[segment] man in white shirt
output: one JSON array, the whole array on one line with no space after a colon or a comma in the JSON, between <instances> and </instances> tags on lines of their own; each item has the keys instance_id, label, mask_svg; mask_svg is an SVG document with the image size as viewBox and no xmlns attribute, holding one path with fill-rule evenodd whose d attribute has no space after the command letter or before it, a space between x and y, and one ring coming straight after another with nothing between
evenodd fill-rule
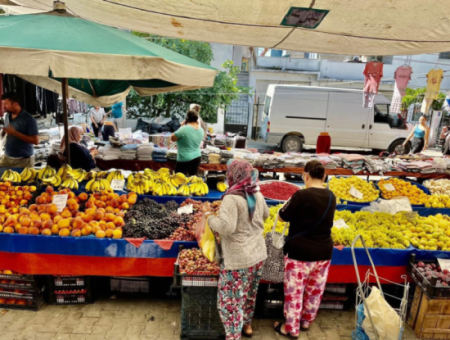
<instances>
[{"instance_id":1,"label":"man in white shirt","mask_svg":"<svg viewBox=\"0 0 450 340\"><path fill-rule=\"evenodd\" d=\"M99 133L101 130L106 118L106 114L103 108L97 107L93 107L90 111L90 118L92 123L92 127L94 131L94 135L99 138Z\"/></svg>"}]
</instances>

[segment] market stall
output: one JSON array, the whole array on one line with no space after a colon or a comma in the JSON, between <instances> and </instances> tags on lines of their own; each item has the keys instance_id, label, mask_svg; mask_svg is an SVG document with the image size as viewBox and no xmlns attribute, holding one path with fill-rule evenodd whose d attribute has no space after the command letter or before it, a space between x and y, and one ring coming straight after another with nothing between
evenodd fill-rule
<instances>
[{"instance_id":1,"label":"market stall","mask_svg":"<svg viewBox=\"0 0 450 340\"><path fill-rule=\"evenodd\" d=\"M148 168L155 170L155 171L161 168L168 168L172 170L175 168L175 162L169 162L163 163L152 161L130 160L110 160L96 159L96 163L99 168L103 170L107 170L113 168L120 168L125 170L138 171ZM410 177L414 177L422 179L433 179L450 178L450 174L446 173L432 173L426 174L415 172L393 171L383 172L383 176ZM334 169L326 169L326 175L347 176L355 175L360 176L380 176L380 173L370 173L366 170L355 173L351 169L338 168ZM270 172L296 174L303 174L303 167L288 167L268 169L261 166L255 166L259 172ZM226 172L226 164L201 164L199 170L202 171L217 171Z\"/></svg>"}]
</instances>

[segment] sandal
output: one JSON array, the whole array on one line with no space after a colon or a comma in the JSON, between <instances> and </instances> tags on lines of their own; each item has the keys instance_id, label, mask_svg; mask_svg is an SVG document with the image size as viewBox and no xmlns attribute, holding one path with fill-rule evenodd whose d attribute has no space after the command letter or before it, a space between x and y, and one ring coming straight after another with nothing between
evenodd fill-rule
<instances>
[{"instance_id":1,"label":"sandal","mask_svg":"<svg viewBox=\"0 0 450 340\"><path fill-rule=\"evenodd\" d=\"M289 333L283 334L285 333L282 333L281 329L283 325L283 323L279 322L277 326L274 326L274 328L275 332L282 336L292 340L297 340L298 338L298 336L293 336Z\"/></svg>"},{"instance_id":2,"label":"sandal","mask_svg":"<svg viewBox=\"0 0 450 340\"><path fill-rule=\"evenodd\" d=\"M253 334L254 333L247 333L244 329L243 327L241 334L243 334L241 335L247 338L252 338Z\"/></svg>"}]
</instances>

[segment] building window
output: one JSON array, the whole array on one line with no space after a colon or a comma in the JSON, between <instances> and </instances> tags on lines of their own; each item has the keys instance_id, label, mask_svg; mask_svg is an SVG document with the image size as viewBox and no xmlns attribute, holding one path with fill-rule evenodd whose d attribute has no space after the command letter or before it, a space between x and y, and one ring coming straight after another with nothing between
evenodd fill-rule
<instances>
[{"instance_id":1,"label":"building window","mask_svg":"<svg viewBox=\"0 0 450 340\"><path fill-rule=\"evenodd\" d=\"M393 56L374 56L374 58L380 62L382 62L384 64L392 64L393 62ZM371 60L370 58L369 60Z\"/></svg>"},{"instance_id":2,"label":"building window","mask_svg":"<svg viewBox=\"0 0 450 340\"><path fill-rule=\"evenodd\" d=\"M448 59L446 60L450 59L450 52L441 52L443 53L439 53L439 59Z\"/></svg>"}]
</instances>

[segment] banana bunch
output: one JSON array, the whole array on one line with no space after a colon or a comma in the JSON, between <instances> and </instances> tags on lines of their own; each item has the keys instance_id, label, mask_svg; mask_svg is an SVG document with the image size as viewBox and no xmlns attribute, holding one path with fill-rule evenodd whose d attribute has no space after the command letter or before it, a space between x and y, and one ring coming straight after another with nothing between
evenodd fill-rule
<instances>
[{"instance_id":1,"label":"banana bunch","mask_svg":"<svg viewBox=\"0 0 450 340\"><path fill-rule=\"evenodd\" d=\"M134 175L133 174L129 175L127 181L127 189L131 191L133 191L139 194L145 194L151 191L153 187L154 184L153 179L143 174L138 173Z\"/></svg>"},{"instance_id":2,"label":"banana bunch","mask_svg":"<svg viewBox=\"0 0 450 340\"><path fill-rule=\"evenodd\" d=\"M208 194L209 193L209 189L206 183L205 184L202 180L199 182L195 182L193 183L189 186L190 190L190 194L193 195L200 196L204 196Z\"/></svg>"},{"instance_id":3,"label":"banana bunch","mask_svg":"<svg viewBox=\"0 0 450 340\"><path fill-rule=\"evenodd\" d=\"M110 174L106 171L101 171L97 172L96 178L99 179L106 179L108 176Z\"/></svg>"},{"instance_id":4,"label":"banana bunch","mask_svg":"<svg viewBox=\"0 0 450 340\"><path fill-rule=\"evenodd\" d=\"M119 170L114 171L110 172L108 176L107 177L108 182L111 183L113 179L120 180L124 180L124 177L121 171Z\"/></svg>"},{"instance_id":5,"label":"banana bunch","mask_svg":"<svg viewBox=\"0 0 450 340\"><path fill-rule=\"evenodd\" d=\"M166 168L161 168L156 172L160 174L166 173L170 173L170 169Z\"/></svg>"},{"instance_id":6,"label":"banana bunch","mask_svg":"<svg viewBox=\"0 0 450 340\"><path fill-rule=\"evenodd\" d=\"M145 170L144 168L144 174L145 176L150 177L154 179L156 177L154 176L159 176L159 173L156 172L151 169L146 168Z\"/></svg>"},{"instance_id":7,"label":"banana bunch","mask_svg":"<svg viewBox=\"0 0 450 340\"><path fill-rule=\"evenodd\" d=\"M22 181L21 177L18 172L7 169L3 174L1 178L2 181L13 182L20 182Z\"/></svg>"},{"instance_id":8,"label":"banana bunch","mask_svg":"<svg viewBox=\"0 0 450 340\"><path fill-rule=\"evenodd\" d=\"M68 171L66 177L70 177L77 181L79 183L83 181L84 180L87 173L85 170L81 169L78 169L74 170ZM68 175L70 176L67 176Z\"/></svg>"},{"instance_id":9,"label":"banana bunch","mask_svg":"<svg viewBox=\"0 0 450 340\"><path fill-rule=\"evenodd\" d=\"M224 192L226 191L228 187L226 183L222 181L219 181L216 186L218 191L220 192Z\"/></svg>"},{"instance_id":10,"label":"banana bunch","mask_svg":"<svg viewBox=\"0 0 450 340\"><path fill-rule=\"evenodd\" d=\"M170 172L161 172L159 175L161 181L168 183L170 183L171 177Z\"/></svg>"},{"instance_id":11,"label":"banana bunch","mask_svg":"<svg viewBox=\"0 0 450 340\"><path fill-rule=\"evenodd\" d=\"M65 179L67 175L71 170L72 172L72 167L68 164L64 164L64 165L60 167L57 173L57 174L61 179Z\"/></svg>"},{"instance_id":12,"label":"banana bunch","mask_svg":"<svg viewBox=\"0 0 450 340\"><path fill-rule=\"evenodd\" d=\"M51 167L47 165L47 166L39 170L37 177L41 180L53 177L53 176L57 175L56 170Z\"/></svg>"},{"instance_id":13,"label":"banana bunch","mask_svg":"<svg viewBox=\"0 0 450 340\"><path fill-rule=\"evenodd\" d=\"M50 177L44 178L42 179L42 183L49 185L51 185L55 187L59 187L61 185L62 179L57 175L55 175Z\"/></svg>"},{"instance_id":14,"label":"banana bunch","mask_svg":"<svg viewBox=\"0 0 450 340\"><path fill-rule=\"evenodd\" d=\"M102 191L110 189L110 184L108 180L104 178L98 178L98 177L90 180L86 185L86 191L93 191L91 192L98 191Z\"/></svg>"},{"instance_id":15,"label":"banana bunch","mask_svg":"<svg viewBox=\"0 0 450 340\"><path fill-rule=\"evenodd\" d=\"M88 172L87 172L84 179L90 181L91 179L95 179L97 175L97 172L93 170L92 170Z\"/></svg>"},{"instance_id":16,"label":"banana bunch","mask_svg":"<svg viewBox=\"0 0 450 340\"><path fill-rule=\"evenodd\" d=\"M174 186L176 188L186 183L186 176L182 173L175 173L171 175L170 174L169 180L168 182Z\"/></svg>"},{"instance_id":17,"label":"banana bunch","mask_svg":"<svg viewBox=\"0 0 450 340\"><path fill-rule=\"evenodd\" d=\"M35 179L37 175L37 171L33 168L27 168L29 167L25 168L24 169L20 175L22 182L31 181Z\"/></svg>"},{"instance_id":18,"label":"banana bunch","mask_svg":"<svg viewBox=\"0 0 450 340\"><path fill-rule=\"evenodd\" d=\"M79 186L79 185L78 181L69 174L66 174L66 178L63 181L61 185L61 187L66 188L77 190L78 190Z\"/></svg>"},{"instance_id":19,"label":"banana bunch","mask_svg":"<svg viewBox=\"0 0 450 340\"><path fill-rule=\"evenodd\" d=\"M190 189L188 185L186 184L184 184L180 186L177 191L177 195L185 196L189 196L190 194Z\"/></svg>"},{"instance_id":20,"label":"banana bunch","mask_svg":"<svg viewBox=\"0 0 450 340\"><path fill-rule=\"evenodd\" d=\"M175 195L177 194L177 190L172 184L158 180L154 182L153 190L153 194L157 196L170 196Z\"/></svg>"}]
</instances>

